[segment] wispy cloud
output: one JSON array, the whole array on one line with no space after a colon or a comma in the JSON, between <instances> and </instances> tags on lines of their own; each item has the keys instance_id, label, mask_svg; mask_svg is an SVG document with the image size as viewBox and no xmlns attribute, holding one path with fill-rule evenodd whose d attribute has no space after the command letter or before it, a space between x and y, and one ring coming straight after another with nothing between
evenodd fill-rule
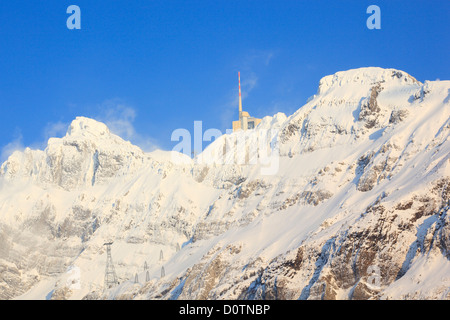
<instances>
[{"instance_id":1,"label":"wispy cloud","mask_svg":"<svg viewBox=\"0 0 450 320\"><path fill-rule=\"evenodd\" d=\"M7 160L10 155L16 151L23 151L25 148L23 144L23 137L21 131L18 129L16 129L13 140L1 148L0 153L0 164Z\"/></svg>"},{"instance_id":2,"label":"wispy cloud","mask_svg":"<svg viewBox=\"0 0 450 320\"><path fill-rule=\"evenodd\" d=\"M136 117L136 112L134 108L128 106L121 102L116 99L104 101L101 105L101 111L97 118L100 121L104 122L114 134L118 135L123 138L129 140L136 136L136 131L134 127L133 123Z\"/></svg>"},{"instance_id":3,"label":"wispy cloud","mask_svg":"<svg viewBox=\"0 0 450 320\"><path fill-rule=\"evenodd\" d=\"M274 58L276 54L274 50L253 50L249 52L248 52L244 58L242 59L241 64L242 68L247 69L252 69L259 66L268 66L273 58Z\"/></svg>"},{"instance_id":4,"label":"wispy cloud","mask_svg":"<svg viewBox=\"0 0 450 320\"><path fill-rule=\"evenodd\" d=\"M158 149L158 145L154 139L138 132L137 132L134 124L137 114L136 110L122 101L121 99L111 99L105 101L101 104L99 109L101 110L98 116L94 117L96 120L103 122L107 125L111 132L126 140L127 140L140 147L143 151L148 152Z\"/></svg>"},{"instance_id":5,"label":"wispy cloud","mask_svg":"<svg viewBox=\"0 0 450 320\"><path fill-rule=\"evenodd\" d=\"M59 137L63 137L66 133L69 125L69 123L60 121L56 122L48 122L44 129L43 134L45 141L48 141L49 138Z\"/></svg>"}]
</instances>

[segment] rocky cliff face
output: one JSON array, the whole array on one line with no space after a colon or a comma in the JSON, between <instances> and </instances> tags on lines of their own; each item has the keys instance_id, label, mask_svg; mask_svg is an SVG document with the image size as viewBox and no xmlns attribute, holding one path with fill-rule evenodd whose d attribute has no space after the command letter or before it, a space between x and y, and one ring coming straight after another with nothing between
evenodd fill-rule
<instances>
[{"instance_id":1,"label":"rocky cliff face","mask_svg":"<svg viewBox=\"0 0 450 320\"><path fill-rule=\"evenodd\" d=\"M290 117L281 114L264 118L255 131L239 132L220 137L194 160L184 157L181 163L172 151L147 153L110 133L106 126L91 119L79 117L73 121L65 137L50 140L45 151L27 149L13 154L0 168L0 298L101 299L450 299L450 229L448 212L450 172L449 115L450 81L420 82L404 72L392 69L363 68L338 73L321 79L317 94ZM103 286L106 258L105 241L113 241L112 254L120 284L107 290Z\"/></svg>"}]
</instances>

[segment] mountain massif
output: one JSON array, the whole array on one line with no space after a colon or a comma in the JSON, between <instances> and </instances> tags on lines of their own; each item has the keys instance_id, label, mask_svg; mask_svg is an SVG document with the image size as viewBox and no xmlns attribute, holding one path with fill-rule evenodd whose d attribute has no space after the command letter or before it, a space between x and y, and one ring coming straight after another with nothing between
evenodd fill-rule
<instances>
[{"instance_id":1,"label":"mountain massif","mask_svg":"<svg viewBox=\"0 0 450 320\"><path fill-rule=\"evenodd\" d=\"M292 115L277 114L265 117L254 130L240 131L218 137L194 159L173 151L146 152L110 132L105 124L83 117L74 119L63 138L50 138L46 149L15 151L0 167L0 299L374 299L450 299L450 140L450 81L419 81L401 70L370 67L339 72L321 79L317 93ZM107 263L107 242L112 242L110 253L119 283L108 288L104 282Z\"/></svg>"}]
</instances>

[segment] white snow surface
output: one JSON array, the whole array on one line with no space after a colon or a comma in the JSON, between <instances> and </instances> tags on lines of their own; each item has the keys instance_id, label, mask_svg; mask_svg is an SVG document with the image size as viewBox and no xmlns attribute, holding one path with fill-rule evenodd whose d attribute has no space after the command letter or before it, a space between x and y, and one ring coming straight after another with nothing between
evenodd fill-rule
<instances>
[{"instance_id":1,"label":"white snow surface","mask_svg":"<svg viewBox=\"0 0 450 320\"><path fill-rule=\"evenodd\" d=\"M13 153L0 167L0 273L0 297L4 299L79 299L88 298L111 299L268 298L257 276L269 278L276 274L284 261L290 261L300 247L304 247L303 266L285 287L291 299L312 298L314 286L334 268L339 254L339 243L347 245L351 232L372 230L380 221L375 211L367 209L381 205L391 218L386 234L396 238L391 247L405 275L382 282L382 289L370 298L391 299L450 299L450 254L445 250L449 236L447 184L450 179L450 81L427 81L422 84L403 71L370 67L339 72L321 79L317 94L290 116L281 113L265 117L255 130L237 132L219 137L194 159L171 151L144 152L138 147L111 133L105 124L83 117L74 119L63 138L50 138L46 150L27 150ZM113 241L112 256L120 284L108 290L104 289L107 241ZM327 282L337 299L353 298L364 280L365 268L353 286L347 287ZM381 259L389 250L379 247L373 265L379 263L384 278L386 264ZM418 198L426 205L433 204L429 214L410 220L420 207ZM423 199L431 194L438 182L445 185L428 203ZM410 208L399 211L397 206L414 199ZM73 282L73 266L79 269L78 281ZM409 220L412 225L404 231L399 231ZM329 258L320 261L321 252L329 254ZM281 283L273 287L281 295ZM439 233L440 251L436 246Z\"/></svg>"}]
</instances>

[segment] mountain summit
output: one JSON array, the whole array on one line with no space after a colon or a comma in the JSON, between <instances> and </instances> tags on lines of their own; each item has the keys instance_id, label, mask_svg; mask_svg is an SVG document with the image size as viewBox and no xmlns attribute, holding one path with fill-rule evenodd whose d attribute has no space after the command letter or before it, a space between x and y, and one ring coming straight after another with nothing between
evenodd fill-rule
<instances>
[{"instance_id":1,"label":"mountain summit","mask_svg":"<svg viewBox=\"0 0 450 320\"><path fill-rule=\"evenodd\" d=\"M83 117L77 117L70 125L65 136L61 138L50 138L47 147L44 151L27 149L23 153L19 152L14 153L0 168L0 174L8 179L23 178L29 178L42 184L48 183L57 185L67 190L81 186L94 185L96 181L104 181L118 174L126 174L132 171L144 157L143 151L139 148L111 133L106 125L95 120Z\"/></svg>"},{"instance_id":2,"label":"mountain summit","mask_svg":"<svg viewBox=\"0 0 450 320\"><path fill-rule=\"evenodd\" d=\"M450 81L418 81L403 71L392 69L362 68L337 73L321 79L317 93L292 115L278 114L264 118L254 130L239 131L219 137L194 159L180 163L173 160L174 151L145 152L110 132L105 124L80 116L73 121L64 137L50 139L45 150L27 150L13 153L0 169L0 299L37 299L450 299L450 219L448 214L450 173ZM111 251L119 283L111 288L104 288L106 257L105 242L112 242Z\"/></svg>"}]
</instances>

